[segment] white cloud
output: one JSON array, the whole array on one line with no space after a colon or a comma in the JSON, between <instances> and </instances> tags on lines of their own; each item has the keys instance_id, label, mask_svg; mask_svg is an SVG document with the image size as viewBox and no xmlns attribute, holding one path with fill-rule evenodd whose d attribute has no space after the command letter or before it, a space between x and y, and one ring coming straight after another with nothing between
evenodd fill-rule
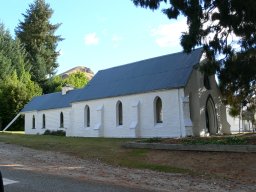
<instances>
[{"instance_id":1,"label":"white cloud","mask_svg":"<svg viewBox=\"0 0 256 192\"><path fill-rule=\"evenodd\" d=\"M180 44L180 38L182 34L182 32L186 32L188 29L185 18L182 20L174 21L173 23L167 24L163 24L158 26L158 27L151 30L151 36L153 36L157 45L164 48L165 47L171 47L176 46Z\"/></svg>"},{"instance_id":2,"label":"white cloud","mask_svg":"<svg viewBox=\"0 0 256 192\"><path fill-rule=\"evenodd\" d=\"M96 33L90 33L85 35L85 39L83 40L85 40L85 44L90 45L95 45L99 44L99 37L97 37Z\"/></svg>"}]
</instances>

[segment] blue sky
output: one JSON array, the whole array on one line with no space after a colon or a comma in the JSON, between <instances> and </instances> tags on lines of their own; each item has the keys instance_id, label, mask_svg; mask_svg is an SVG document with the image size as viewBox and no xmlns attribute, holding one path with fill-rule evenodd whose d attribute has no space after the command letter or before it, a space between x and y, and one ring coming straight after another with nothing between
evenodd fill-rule
<instances>
[{"instance_id":1,"label":"blue sky","mask_svg":"<svg viewBox=\"0 0 256 192\"><path fill-rule=\"evenodd\" d=\"M100 70L145 59L163 55L179 51L182 51L179 41L181 33L186 30L186 24L185 20L181 18L177 21L170 21L160 10L154 11L133 6L132 0L120 0L96 1L80 0L72 1L68 0L64 1L58 0L46 0L54 11L51 21L53 24L62 23L55 35L61 35L65 40L59 43L58 49L61 51L61 55L58 59L59 66L57 74L76 66L85 66L91 68L95 73ZM8 0L1 4L0 9L0 20L14 36L14 28L18 25L19 20L23 21L22 13L25 13L29 6L34 0Z\"/></svg>"}]
</instances>

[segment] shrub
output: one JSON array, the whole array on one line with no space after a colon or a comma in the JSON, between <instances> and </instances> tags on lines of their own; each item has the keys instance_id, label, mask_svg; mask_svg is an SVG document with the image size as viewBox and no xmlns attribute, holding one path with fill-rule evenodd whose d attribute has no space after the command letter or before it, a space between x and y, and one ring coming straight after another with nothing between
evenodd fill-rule
<instances>
[{"instance_id":1,"label":"shrub","mask_svg":"<svg viewBox=\"0 0 256 192\"><path fill-rule=\"evenodd\" d=\"M46 130L44 133L44 135L48 135L61 136L65 136L66 134L66 132L62 130L53 131L49 130Z\"/></svg>"},{"instance_id":2,"label":"shrub","mask_svg":"<svg viewBox=\"0 0 256 192\"><path fill-rule=\"evenodd\" d=\"M143 139L142 142L149 143L158 143L162 142L162 138L156 137L152 137L154 138Z\"/></svg>"}]
</instances>

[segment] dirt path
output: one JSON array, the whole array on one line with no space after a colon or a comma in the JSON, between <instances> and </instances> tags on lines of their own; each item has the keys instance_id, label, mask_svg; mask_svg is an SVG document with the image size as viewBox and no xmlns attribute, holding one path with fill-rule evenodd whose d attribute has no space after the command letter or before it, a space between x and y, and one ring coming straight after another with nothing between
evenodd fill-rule
<instances>
[{"instance_id":1,"label":"dirt path","mask_svg":"<svg viewBox=\"0 0 256 192\"><path fill-rule=\"evenodd\" d=\"M40 151L14 145L0 143L0 167L12 164L14 169L20 169L39 172L42 172L50 174L71 177L82 180L92 180L102 182L106 182L114 184L146 189L150 189L153 191L224 191L256 191L256 186L239 183L235 181L212 178L204 176L193 176L185 174L178 174L162 173L146 170L140 170L109 166L98 161L91 161L80 159L75 157L53 152Z\"/></svg>"}]
</instances>

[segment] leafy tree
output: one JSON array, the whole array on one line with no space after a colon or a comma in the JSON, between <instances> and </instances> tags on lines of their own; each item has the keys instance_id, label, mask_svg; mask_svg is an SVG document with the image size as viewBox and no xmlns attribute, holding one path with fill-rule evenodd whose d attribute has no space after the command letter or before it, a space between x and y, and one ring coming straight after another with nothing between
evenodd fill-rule
<instances>
[{"instance_id":1,"label":"leafy tree","mask_svg":"<svg viewBox=\"0 0 256 192\"><path fill-rule=\"evenodd\" d=\"M14 40L13 39L10 34L8 30L5 29L4 24L0 23L0 67L1 71L0 76L0 80L11 74L15 69L17 72L18 76L20 76L22 72L23 72L25 68L27 69L29 68L29 64L26 60L26 54L25 50L18 39Z\"/></svg>"},{"instance_id":2,"label":"leafy tree","mask_svg":"<svg viewBox=\"0 0 256 192\"><path fill-rule=\"evenodd\" d=\"M31 80L30 74L27 72L23 72L21 76L19 77L18 77L16 72L14 71L11 75L7 76L4 80L0 81L0 119L1 127L3 128L17 115L27 102L31 100L32 98L33 97L37 95L41 95L42 90L41 89L37 84L32 81ZM18 127L22 127L20 123Z\"/></svg>"},{"instance_id":3,"label":"leafy tree","mask_svg":"<svg viewBox=\"0 0 256 192\"><path fill-rule=\"evenodd\" d=\"M57 92L61 91L62 87L66 85L70 85L74 87L75 88L81 88L85 86L88 82L88 80L85 74L81 72L75 72L77 73L73 73L67 77L68 78L63 79L59 76L55 76L47 80L43 85L43 91L45 94L48 93Z\"/></svg>"},{"instance_id":4,"label":"leafy tree","mask_svg":"<svg viewBox=\"0 0 256 192\"><path fill-rule=\"evenodd\" d=\"M57 67L58 67L57 58L59 55L59 51L55 50L57 49L58 42L63 39L59 36L54 35L55 31L59 28L60 24L51 24L49 21L53 13L53 11L48 4L45 3L45 0L35 0L34 3L29 5L29 9L26 10L26 14L23 14L24 18L24 22L20 21L19 25L15 30L17 36L21 41L24 45L26 50L28 53L27 57L32 65L31 70L32 79L37 82L40 83L46 79L48 75L50 76L54 74Z\"/></svg>"},{"instance_id":5,"label":"leafy tree","mask_svg":"<svg viewBox=\"0 0 256 192\"><path fill-rule=\"evenodd\" d=\"M162 5L167 6L162 12L170 19L177 19L180 14L187 18L188 32L184 32L181 36L181 44L185 52L189 52L198 45L203 47L207 57L207 62L204 62L202 69L209 74L217 73L220 83L220 87L226 99L226 103L230 105L234 110L239 111L242 105L240 104L248 105L255 108L256 82L256 0L192 0L132 0L135 5L154 10L158 9Z\"/></svg>"},{"instance_id":6,"label":"leafy tree","mask_svg":"<svg viewBox=\"0 0 256 192\"><path fill-rule=\"evenodd\" d=\"M85 86L88 82L88 80L85 74L86 73L80 72L75 72L77 73L73 73L70 75L64 80L66 84L72 85L75 88L81 88Z\"/></svg>"},{"instance_id":7,"label":"leafy tree","mask_svg":"<svg viewBox=\"0 0 256 192\"><path fill-rule=\"evenodd\" d=\"M50 93L57 92L61 91L61 89L65 83L63 79L59 76L54 76L50 78L45 81L42 85L43 93L46 94Z\"/></svg>"}]
</instances>

